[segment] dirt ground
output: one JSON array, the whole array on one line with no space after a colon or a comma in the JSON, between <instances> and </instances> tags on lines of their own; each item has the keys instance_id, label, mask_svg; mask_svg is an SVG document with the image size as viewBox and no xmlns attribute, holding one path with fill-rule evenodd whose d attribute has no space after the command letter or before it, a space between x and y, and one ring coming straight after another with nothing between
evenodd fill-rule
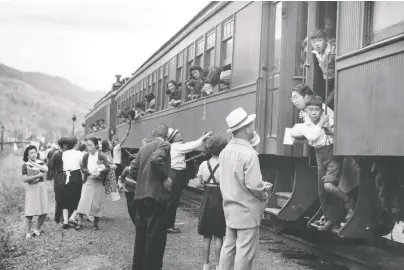
<instances>
[{"instance_id":1,"label":"dirt ground","mask_svg":"<svg viewBox=\"0 0 404 270\"><path fill-rule=\"evenodd\" d=\"M0 263L0 270L16 269L27 270L31 269L74 270L89 269L94 270L99 269L108 270L131 269L135 234L135 228L128 215L123 193L120 200L116 202L107 201L105 205L105 218L100 220L100 231L93 231L90 221L84 224L84 229L78 232L72 229L63 230L60 224L56 224L53 220L54 199L53 194L53 182L47 182L49 191L50 213L43 227L44 233L37 237L25 241L22 230L23 212L11 214L7 217L9 224L8 230L14 231L10 238L6 256ZM182 234L168 235L163 269L172 270L185 270L202 269L202 237L197 234L197 224L198 208L181 204L177 214L177 223L184 223L181 227ZM260 244L261 248L259 256L255 261L254 269L261 270L269 269L296 270L320 269L328 270L332 269L329 265L284 244L263 237ZM20 174L20 167L10 165L20 163L20 157L12 157L8 162L8 169L17 175ZM211 255L211 269L215 269L214 264L214 255ZM18 181L18 177L14 176L12 181Z\"/></svg>"}]
</instances>

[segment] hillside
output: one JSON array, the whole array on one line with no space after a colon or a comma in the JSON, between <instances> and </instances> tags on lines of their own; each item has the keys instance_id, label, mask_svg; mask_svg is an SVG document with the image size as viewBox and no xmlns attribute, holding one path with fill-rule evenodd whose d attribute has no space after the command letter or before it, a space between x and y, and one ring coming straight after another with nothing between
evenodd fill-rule
<instances>
[{"instance_id":1,"label":"hillside","mask_svg":"<svg viewBox=\"0 0 404 270\"><path fill-rule=\"evenodd\" d=\"M80 124L84 121L84 116L99 98L106 94L102 92L91 92L71 83L65 79L60 77L55 77L40 73L32 72L23 72L0 64L0 122L4 123L6 127L5 135L7 140L15 137L20 138L26 137L34 134L38 137L44 136L51 140L56 140L58 136L71 134L72 126L72 122L71 118L75 113L77 117L75 128L79 135L83 133L83 129Z\"/></svg>"}]
</instances>

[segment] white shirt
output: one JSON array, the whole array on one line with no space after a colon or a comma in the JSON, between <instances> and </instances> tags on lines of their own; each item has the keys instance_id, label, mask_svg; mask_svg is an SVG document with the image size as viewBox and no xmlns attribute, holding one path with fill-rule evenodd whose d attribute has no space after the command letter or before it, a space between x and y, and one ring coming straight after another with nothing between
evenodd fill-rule
<instances>
[{"instance_id":1,"label":"white shirt","mask_svg":"<svg viewBox=\"0 0 404 270\"><path fill-rule=\"evenodd\" d=\"M219 162L219 161L218 157L212 157L209 161L206 161L202 162L199 168L197 175L197 177L202 177L203 183L207 183L208 179L210 176L210 172L208 166L208 162L209 162L213 171L215 167ZM217 183L218 185L220 181L220 175L219 168L215 171L214 176ZM210 180L209 184L215 184L213 180Z\"/></svg>"},{"instance_id":2,"label":"white shirt","mask_svg":"<svg viewBox=\"0 0 404 270\"><path fill-rule=\"evenodd\" d=\"M171 144L171 149L170 153L171 157L171 168L177 170L186 170L185 154L189 153L196 149L197 148L202 145L203 141L202 139L198 139L198 140L185 143L179 142L175 142Z\"/></svg>"},{"instance_id":3,"label":"white shirt","mask_svg":"<svg viewBox=\"0 0 404 270\"><path fill-rule=\"evenodd\" d=\"M121 164L122 159L122 155L121 146L122 145L118 144L113 148L113 163L116 164Z\"/></svg>"},{"instance_id":4,"label":"white shirt","mask_svg":"<svg viewBox=\"0 0 404 270\"><path fill-rule=\"evenodd\" d=\"M70 150L64 151L62 155L63 165L63 171L72 171L81 169L80 164L82 160L82 156L81 152L74 149L72 149Z\"/></svg>"},{"instance_id":5,"label":"white shirt","mask_svg":"<svg viewBox=\"0 0 404 270\"><path fill-rule=\"evenodd\" d=\"M98 153L97 151L94 155L90 153L88 159L88 161L87 168L90 174L93 174L96 169L98 166L97 161L98 163Z\"/></svg>"},{"instance_id":6,"label":"white shirt","mask_svg":"<svg viewBox=\"0 0 404 270\"><path fill-rule=\"evenodd\" d=\"M325 133L325 129L318 126L318 125L314 124L310 121L308 121L304 123L295 124L291 131L292 132L296 135L300 136L304 136L309 142L309 146L310 145L316 148L319 148L324 146L333 144L334 142L333 136ZM329 122L323 126L333 127L334 123L334 119L329 114Z\"/></svg>"}]
</instances>

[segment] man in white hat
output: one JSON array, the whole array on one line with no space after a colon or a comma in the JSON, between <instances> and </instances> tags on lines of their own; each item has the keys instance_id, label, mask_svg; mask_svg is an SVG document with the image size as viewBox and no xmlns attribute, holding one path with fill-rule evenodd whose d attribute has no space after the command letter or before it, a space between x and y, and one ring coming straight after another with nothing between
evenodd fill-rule
<instances>
[{"instance_id":1,"label":"man in white hat","mask_svg":"<svg viewBox=\"0 0 404 270\"><path fill-rule=\"evenodd\" d=\"M220 187L223 198L223 205L226 222L226 235L221 252L219 270L247 270L252 269L253 260L259 248L259 228L263 207L268 197L268 190L271 184L263 182L257 153L253 148L250 142L254 137L254 126L255 114L248 115L245 110L241 108L237 108L227 116L226 121L233 136L230 142L221 153L219 158L221 181Z\"/></svg>"},{"instance_id":2,"label":"man in white hat","mask_svg":"<svg viewBox=\"0 0 404 270\"><path fill-rule=\"evenodd\" d=\"M170 194L170 198L167 207L167 215L166 219L167 225L167 233L180 233L179 229L175 227L176 212L179 204L182 191L188 183L185 158L185 155L193 151L197 148L202 145L204 140L208 137L212 135L212 131L208 132L197 140L185 143L182 136L178 131L178 129L169 128L167 141L171 144L171 148L170 152L171 156L172 188Z\"/></svg>"}]
</instances>

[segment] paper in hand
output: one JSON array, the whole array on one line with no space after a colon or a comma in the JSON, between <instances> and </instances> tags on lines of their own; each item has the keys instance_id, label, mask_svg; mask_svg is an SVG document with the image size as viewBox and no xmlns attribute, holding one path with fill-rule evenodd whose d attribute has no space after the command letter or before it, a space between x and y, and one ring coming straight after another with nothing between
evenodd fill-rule
<instances>
[{"instance_id":1,"label":"paper in hand","mask_svg":"<svg viewBox=\"0 0 404 270\"><path fill-rule=\"evenodd\" d=\"M285 131L283 144L288 145L293 145L294 141L290 134L291 128L286 128Z\"/></svg>"}]
</instances>

